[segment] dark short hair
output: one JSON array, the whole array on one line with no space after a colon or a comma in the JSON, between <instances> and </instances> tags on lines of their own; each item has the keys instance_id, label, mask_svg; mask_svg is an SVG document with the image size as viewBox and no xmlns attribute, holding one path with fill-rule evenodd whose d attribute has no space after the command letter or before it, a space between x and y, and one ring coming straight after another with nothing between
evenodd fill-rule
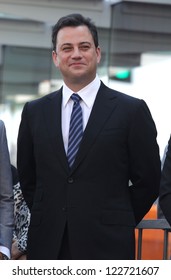
<instances>
[{"instance_id":1,"label":"dark short hair","mask_svg":"<svg viewBox=\"0 0 171 280\"><path fill-rule=\"evenodd\" d=\"M56 24L54 26L52 30L52 45L54 52L56 49L56 41L59 30L65 27L75 27L84 25L88 27L89 30L92 35L94 41L95 47L98 47L98 36L97 29L95 25L90 18L86 18L84 17L80 14L70 14L66 16L60 18Z\"/></svg>"}]
</instances>

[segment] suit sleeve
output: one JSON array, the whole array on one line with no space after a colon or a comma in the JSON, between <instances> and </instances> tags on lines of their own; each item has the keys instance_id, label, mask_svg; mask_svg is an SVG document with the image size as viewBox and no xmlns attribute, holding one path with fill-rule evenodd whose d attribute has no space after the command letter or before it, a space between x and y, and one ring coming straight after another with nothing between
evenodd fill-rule
<instances>
[{"instance_id":1,"label":"suit sleeve","mask_svg":"<svg viewBox=\"0 0 171 280\"><path fill-rule=\"evenodd\" d=\"M13 197L12 176L11 167L10 163L10 159L7 142L6 133L5 127L2 121L0 121L0 246L6 247L10 251L12 240L14 221L14 201Z\"/></svg>"},{"instance_id":2,"label":"suit sleeve","mask_svg":"<svg viewBox=\"0 0 171 280\"><path fill-rule=\"evenodd\" d=\"M171 135L168 144L168 148L164 162L161 179L160 188L159 203L164 215L171 226Z\"/></svg>"},{"instance_id":3,"label":"suit sleeve","mask_svg":"<svg viewBox=\"0 0 171 280\"><path fill-rule=\"evenodd\" d=\"M28 103L26 103L23 110L20 124L17 142L17 164L19 179L23 195L27 205L31 211L33 200L35 189L36 182L35 169L35 164L33 147L31 130L31 126L28 120Z\"/></svg>"},{"instance_id":4,"label":"suit sleeve","mask_svg":"<svg viewBox=\"0 0 171 280\"><path fill-rule=\"evenodd\" d=\"M159 153L159 148L157 142L157 133L155 125L150 112L145 102L141 100L139 107L138 107L131 126L128 143L129 147L130 159L130 168L131 180L132 184L130 187L130 193L133 207L135 215L136 222L139 223L144 216L150 209L152 205L157 198L159 193L159 189L161 170L161 165Z\"/></svg>"}]
</instances>

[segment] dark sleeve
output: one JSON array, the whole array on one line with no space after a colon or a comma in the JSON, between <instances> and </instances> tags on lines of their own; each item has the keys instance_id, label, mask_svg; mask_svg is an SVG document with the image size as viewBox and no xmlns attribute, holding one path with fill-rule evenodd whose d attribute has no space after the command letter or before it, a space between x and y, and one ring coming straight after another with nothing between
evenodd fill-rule
<instances>
[{"instance_id":1,"label":"dark sleeve","mask_svg":"<svg viewBox=\"0 0 171 280\"><path fill-rule=\"evenodd\" d=\"M28 120L28 104L27 102L23 109L21 120L19 128L17 143L17 165L19 180L21 187L22 193L24 197L24 199L30 210L31 210L32 207L34 194L36 185L35 164L34 153L33 148L31 131L30 124Z\"/></svg>"},{"instance_id":2,"label":"dark sleeve","mask_svg":"<svg viewBox=\"0 0 171 280\"><path fill-rule=\"evenodd\" d=\"M130 164L129 163L132 186L130 188L130 193L135 216L136 222L138 223L150 209L152 205L155 201L159 194L159 190L161 171L161 164L158 145L157 140L157 132L156 127L148 107L144 101L141 101L138 107L135 115L132 124L129 135L128 144Z\"/></svg>"},{"instance_id":3,"label":"dark sleeve","mask_svg":"<svg viewBox=\"0 0 171 280\"><path fill-rule=\"evenodd\" d=\"M159 203L164 215L171 226L171 136L168 143L168 148L165 159L162 171L162 173L160 187Z\"/></svg>"}]
</instances>

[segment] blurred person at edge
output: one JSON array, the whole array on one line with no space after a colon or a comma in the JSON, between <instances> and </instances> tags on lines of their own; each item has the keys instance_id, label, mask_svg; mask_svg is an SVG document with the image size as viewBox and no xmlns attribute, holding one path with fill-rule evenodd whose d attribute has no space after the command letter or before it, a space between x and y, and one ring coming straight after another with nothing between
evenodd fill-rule
<instances>
[{"instance_id":1,"label":"blurred person at edge","mask_svg":"<svg viewBox=\"0 0 171 280\"><path fill-rule=\"evenodd\" d=\"M159 205L161 209L164 216L170 225L171 227L171 135L168 142L168 144L166 147L163 162L163 166L162 170L160 187L159 198Z\"/></svg>"},{"instance_id":2,"label":"blurred person at edge","mask_svg":"<svg viewBox=\"0 0 171 280\"><path fill-rule=\"evenodd\" d=\"M0 122L0 260L6 260L10 258L10 253L11 249L13 232L14 220L14 202L13 195L12 176L10 160L5 127L4 123L1 119Z\"/></svg>"},{"instance_id":3,"label":"blurred person at edge","mask_svg":"<svg viewBox=\"0 0 171 280\"><path fill-rule=\"evenodd\" d=\"M14 260L23 260L27 259L26 252L27 254L27 238L28 228L30 221L30 212L27 206L22 193L18 176L17 168L11 164L13 183L14 203L14 226L13 239L11 253L11 259Z\"/></svg>"},{"instance_id":4,"label":"blurred person at edge","mask_svg":"<svg viewBox=\"0 0 171 280\"><path fill-rule=\"evenodd\" d=\"M31 218L28 232L27 259L52 259L95 260L101 259L114 260L135 259L135 227L149 210L158 196L161 170L158 144L156 140L157 134L156 127L146 103L142 100L127 95L107 87L100 79L97 73L97 67L101 58L101 50L99 46L97 30L93 22L79 14L72 14L60 18L52 30L53 49L52 54L54 64L61 72L63 79L63 86L58 90L39 99L26 103L23 109L18 138L18 156L17 156L19 179L25 200L31 212ZM73 92L81 98L80 104L83 115L83 135L73 166L69 166L67 155L70 118L73 104Z\"/></svg>"}]
</instances>

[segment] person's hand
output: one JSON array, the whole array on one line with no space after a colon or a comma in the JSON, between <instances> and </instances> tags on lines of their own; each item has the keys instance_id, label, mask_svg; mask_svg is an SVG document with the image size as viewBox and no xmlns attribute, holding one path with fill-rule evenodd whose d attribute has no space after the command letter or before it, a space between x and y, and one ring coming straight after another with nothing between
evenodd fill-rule
<instances>
[{"instance_id":1,"label":"person's hand","mask_svg":"<svg viewBox=\"0 0 171 280\"><path fill-rule=\"evenodd\" d=\"M12 244L11 255L11 260L25 260L26 258L26 257L25 253L21 252L18 248L16 239L15 242L14 240Z\"/></svg>"}]
</instances>

